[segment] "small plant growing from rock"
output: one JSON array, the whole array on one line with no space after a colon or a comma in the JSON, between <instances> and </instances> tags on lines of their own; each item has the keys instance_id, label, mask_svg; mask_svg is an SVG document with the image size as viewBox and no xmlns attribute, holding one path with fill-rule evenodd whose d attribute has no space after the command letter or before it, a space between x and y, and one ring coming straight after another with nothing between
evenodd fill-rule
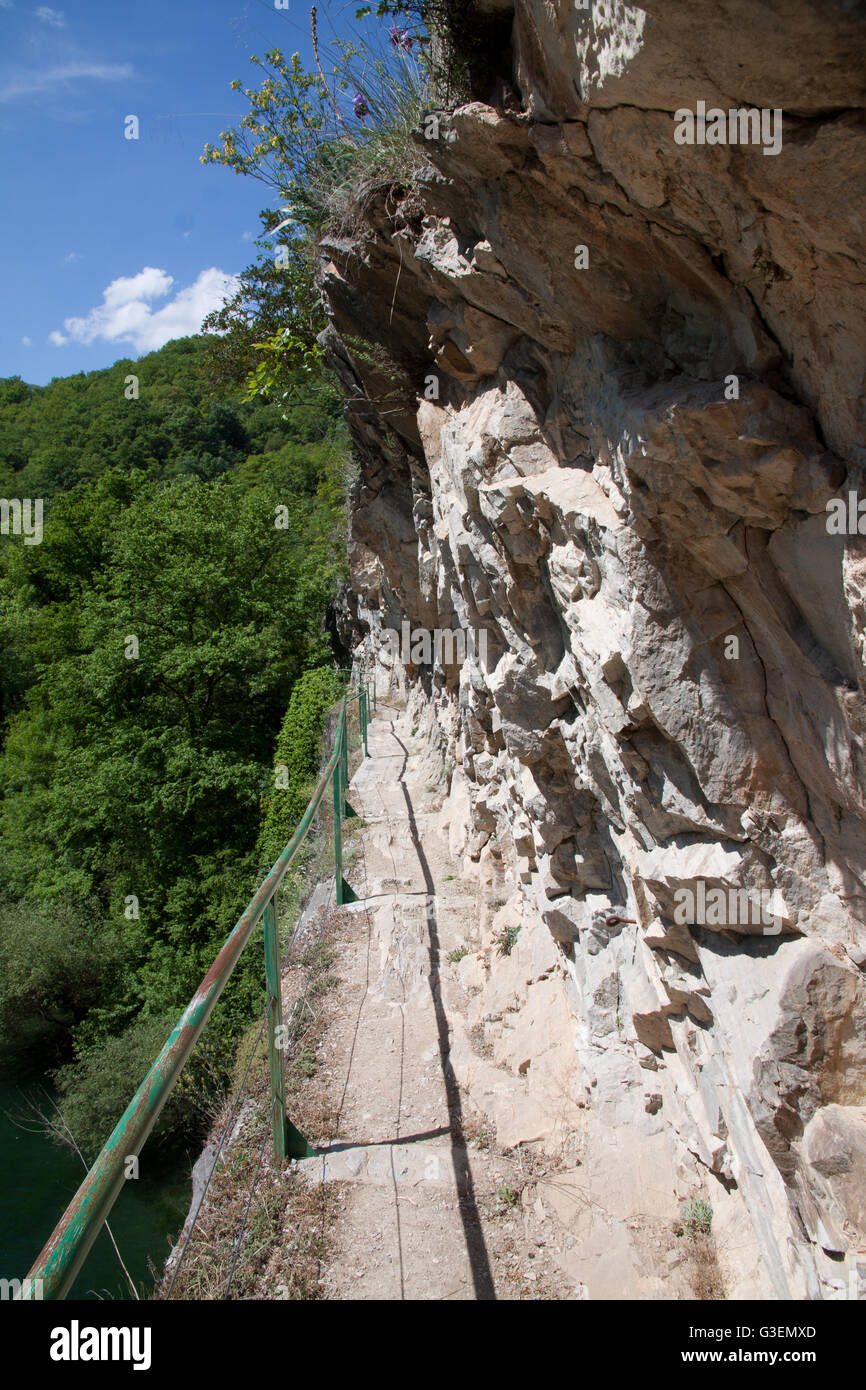
<instances>
[{"instance_id":1,"label":"small plant growing from rock","mask_svg":"<svg viewBox=\"0 0 866 1390\"><path fill-rule=\"evenodd\" d=\"M479 1114L470 1114L461 1121L458 1130L458 1137L467 1147L470 1145L479 1150L489 1150L494 1142L495 1132L486 1119Z\"/></svg>"},{"instance_id":2,"label":"small plant growing from rock","mask_svg":"<svg viewBox=\"0 0 866 1390\"><path fill-rule=\"evenodd\" d=\"M482 1123L472 1139L475 1148L481 1151L486 1151L490 1149L493 1137L490 1130Z\"/></svg>"},{"instance_id":3,"label":"small plant growing from rock","mask_svg":"<svg viewBox=\"0 0 866 1390\"><path fill-rule=\"evenodd\" d=\"M676 1237L689 1236L684 1253L686 1257L684 1267L686 1275L696 1298L703 1301L716 1301L726 1298L726 1281L711 1232L713 1213L710 1203L704 1199L699 1198L680 1203L679 1218L673 1227Z\"/></svg>"},{"instance_id":4,"label":"small plant growing from rock","mask_svg":"<svg viewBox=\"0 0 866 1390\"><path fill-rule=\"evenodd\" d=\"M513 949L516 944L520 930L520 926L513 925L504 928L496 939L497 953L500 956L510 956Z\"/></svg>"},{"instance_id":5,"label":"small plant growing from rock","mask_svg":"<svg viewBox=\"0 0 866 1390\"><path fill-rule=\"evenodd\" d=\"M452 964L456 965L468 954L468 950L464 945L450 952L447 957L448 961Z\"/></svg>"},{"instance_id":6,"label":"small plant growing from rock","mask_svg":"<svg viewBox=\"0 0 866 1390\"><path fill-rule=\"evenodd\" d=\"M498 1190L497 1194L497 1198L501 1205L507 1209L512 1208L518 1202L520 1195L520 1191L512 1186L508 1183L504 1183Z\"/></svg>"},{"instance_id":7,"label":"small plant growing from rock","mask_svg":"<svg viewBox=\"0 0 866 1390\"><path fill-rule=\"evenodd\" d=\"M476 1051L481 1055L485 1057L491 1057L493 1049L487 1038L484 1026L480 1024L476 1024L470 1030L470 1037Z\"/></svg>"},{"instance_id":8,"label":"small plant growing from rock","mask_svg":"<svg viewBox=\"0 0 866 1390\"><path fill-rule=\"evenodd\" d=\"M706 1200L699 1198L686 1201L680 1205L680 1223L683 1234L694 1237L698 1235L709 1235L711 1229L713 1213L710 1205Z\"/></svg>"}]
</instances>

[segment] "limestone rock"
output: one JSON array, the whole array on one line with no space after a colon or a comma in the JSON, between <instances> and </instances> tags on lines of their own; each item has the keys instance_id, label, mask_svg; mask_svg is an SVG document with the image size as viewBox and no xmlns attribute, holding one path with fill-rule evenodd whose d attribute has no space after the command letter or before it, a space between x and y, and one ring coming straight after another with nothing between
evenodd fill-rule
<instances>
[{"instance_id":1,"label":"limestone rock","mask_svg":"<svg viewBox=\"0 0 866 1390\"><path fill-rule=\"evenodd\" d=\"M831 533L826 507L831 498L866 495L863 398L866 232L863 24L859 7L798 0L786 6L783 45L772 6L687 0L579 8L570 0L483 0L478 10L511 31L510 72L442 119L440 140L422 143L433 168L405 200L397 189L370 196L358 235L322 243L319 276L331 323L324 346L351 395L349 418L360 473L352 495L351 589L340 618L348 644L360 646L454 764L445 816L451 847L481 884L502 873L521 903L518 948L464 969L494 1032L496 1065L455 1040L455 1064L510 1142L584 1144L587 1168L574 1167L572 1278L593 1297L662 1297L674 1266L648 1264L640 1222L675 1215L678 1195L709 1189L735 1256L724 1271L730 1297L834 1297L839 1261L862 1239L866 1007L866 537ZM701 98L708 106L780 109L782 146L678 144L674 113ZM456 668L404 666L378 656L377 630L406 620L414 626L483 630L486 647ZM773 924L677 911L699 881L705 892L764 895ZM387 377L349 346L361 337L393 363ZM581 1183L600 1209L578 1215ZM422 399L431 371L440 394Z\"/></svg>"}]
</instances>

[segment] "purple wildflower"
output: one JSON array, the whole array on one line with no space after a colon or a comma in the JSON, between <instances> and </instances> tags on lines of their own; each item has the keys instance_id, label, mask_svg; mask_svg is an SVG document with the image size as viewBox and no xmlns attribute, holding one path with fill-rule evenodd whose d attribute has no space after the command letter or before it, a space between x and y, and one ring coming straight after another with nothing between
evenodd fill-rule
<instances>
[{"instance_id":1,"label":"purple wildflower","mask_svg":"<svg viewBox=\"0 0 866 1390\"><path fill-rule=\"evenodd\" d=\"M390 41L393 46L401 48L408 52L411 48L412 44L414 40L407 28L396 25L393 25L389 30Z\"/></svg>"},{"instance_id":2,"label":"purple wildflower","mask_svg":"<svg viewBox=\"0 0 866 1390\"><path fill-rule=\"evenodd\" d=\"M369 106L364 96L360 93L356 93L353 100L353 109L356 117L363 120L365 116L369 115Z\"/></svg>"}]
</instances>

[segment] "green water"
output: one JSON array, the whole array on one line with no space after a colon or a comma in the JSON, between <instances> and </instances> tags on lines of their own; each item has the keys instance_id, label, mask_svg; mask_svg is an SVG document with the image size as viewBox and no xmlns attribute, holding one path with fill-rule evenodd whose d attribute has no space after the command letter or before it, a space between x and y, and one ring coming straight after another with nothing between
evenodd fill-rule
<instances>
[{"instance_id":1,"label":"green water","mask_svg":"<svg viewBox=\"0 0 866 1390\"><path fill-rule=\"evenodd\" d=\"M18 1072L0 1065L0 1278L23 1278L82 1180L85 1171L79 1159L67 1149L57 1147L41 1133L26 1132L9 1117L22 1115L25 1097L33 1092L40 1078ZM184 1220L191 1198L190 1167L197 1154L169 1168L142 1161L140 1178L126 1182L110 1216L110 1226L126 1266L138 1290L146 1295L153 1286L148 1259L160 1272L173 1240ZM68 1297L129 1299L133 1296L104 1228L96 1241Z\"/></svg>"}]
</instances>

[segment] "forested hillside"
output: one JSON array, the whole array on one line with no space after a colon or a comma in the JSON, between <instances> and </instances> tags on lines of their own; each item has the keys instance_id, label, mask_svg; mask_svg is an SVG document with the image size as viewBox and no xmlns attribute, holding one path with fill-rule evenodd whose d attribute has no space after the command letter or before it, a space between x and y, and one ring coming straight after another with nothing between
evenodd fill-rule
<instances>
[{"instance_id":1,"label":"forested hillside","mask_svg":"<svg viewBox=\"0 0 866 1390\"><path fill-rule=\"evenodd\" d=\"M34 388L15 378L0 382L0 496L45 499L44 539L35 546L14 535L0 537L0 1036L16 1051L34 1053L60 1082L65 1117L90 1156L104 1139L242 909L263 866L256 848L278 732L298 677L332 662L323 618L341 575L345 453L336 398L322 381L305 382L307 397L286 410L212 386L213 338L180 339L145 357ZM208 1077L258 1005L263 985L261 964L252 948L233 979L196 1060L160 1123L164 1135L187 1129L212 1091ZM126 397L129 376L138 380L138 399Z\"/></svg>"}]
</instances>

